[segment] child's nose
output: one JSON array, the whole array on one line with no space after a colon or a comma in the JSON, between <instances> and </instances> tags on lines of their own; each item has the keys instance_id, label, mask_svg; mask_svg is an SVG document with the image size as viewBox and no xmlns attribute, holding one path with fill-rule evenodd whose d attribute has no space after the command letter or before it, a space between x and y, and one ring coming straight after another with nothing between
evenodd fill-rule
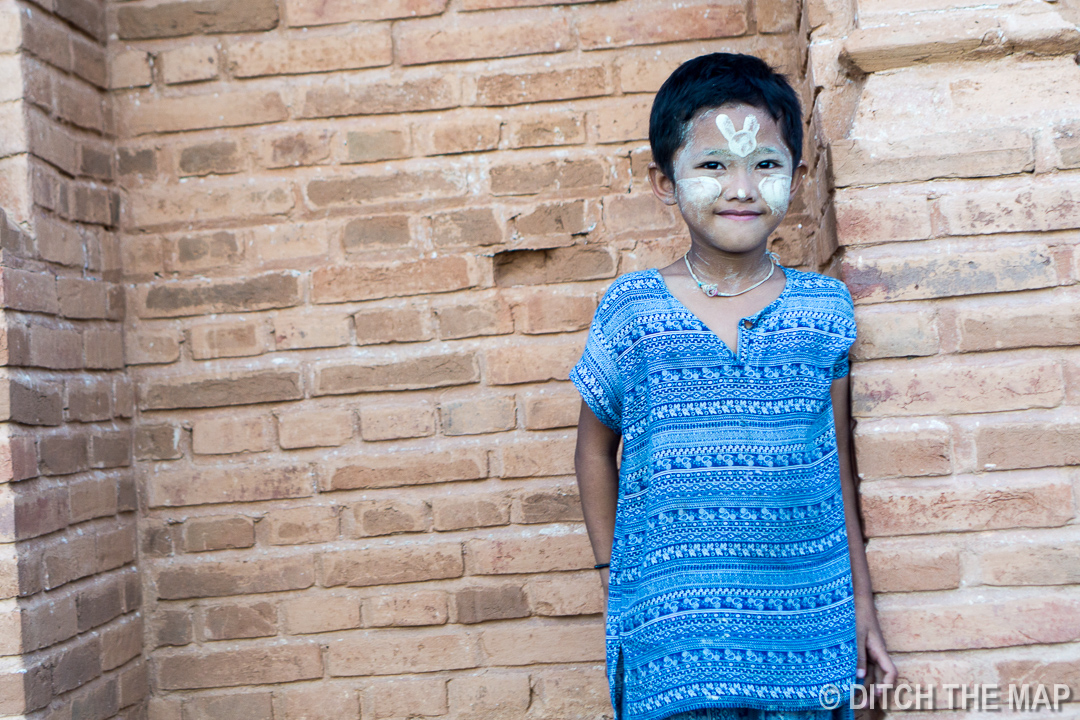
<instances>
[{"instance_id":1,"label":"child's nose","mask_svg":"<svg viewBox=\"0 0 1080 720\"><path fill-rule=\"evenodd\" d=\"M740 170L732 173L731 181L728 185L725 199L732 200L751 200L755 198L754 190L749 173L744 170Z\"/></svg>"}]
</instances>

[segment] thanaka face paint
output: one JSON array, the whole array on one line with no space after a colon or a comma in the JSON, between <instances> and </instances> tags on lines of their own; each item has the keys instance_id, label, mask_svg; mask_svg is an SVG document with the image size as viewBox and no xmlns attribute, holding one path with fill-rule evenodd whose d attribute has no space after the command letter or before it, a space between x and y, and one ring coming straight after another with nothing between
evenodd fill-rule
<instances>
[{"instance_id":1,"label":"thanaka face paint","mask_svg":"<svg viewBox=\"0 0 1080 720\"><path fill-rule=\"evenodd\" d=\"M682 211L698 217L703 217L709 213L712 207L722 194L722 187L719 181L712 177L702 176L681 179L677 181L677 200Z\"/></svg>"},{"instance_id":2,"label":"thanaka face paint","mask_svg":"<svg viewBox=\"0 0 1080 720\"><path fill-rule=\"evenodd\" d=\"M757 148L757 136L760 129L760 122L752 113L746 116L742 130L736 131L734 124L730 117L725 114L719 114L716 119L717 127L728 141L731 152L740 157L744 158Z\"/></svg>"},{"instance_id":3,"label":"thanaka face paint","mask_svg":"<svg viewBox=\"0 0 1080 720\"><path fill-rule=\"evenodd\" d=\"M774 215L781 216L786 212L790 201L791 177L785 173L773 173L760 180L759 187L761 197Z\"/></svg>"}]
</instances>

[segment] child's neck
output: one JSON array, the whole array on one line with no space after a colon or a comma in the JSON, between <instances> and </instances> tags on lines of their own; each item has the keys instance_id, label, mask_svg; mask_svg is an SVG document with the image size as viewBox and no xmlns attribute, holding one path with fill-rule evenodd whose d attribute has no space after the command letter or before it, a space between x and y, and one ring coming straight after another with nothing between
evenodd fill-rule
<instances>
[{"instance_id":1,"label":"child's neck","mask_svg":"<svg viewBox=\"0 0 1080 720\"><path fill-rule=\"evenodd\" d=\"M767 255L764 244L745 253L732 253L694 243L686 255L694 272L701 280L718 284L722 290L743 287L750 283L758 280L771 269L771 261Z\"/></svg>"}]
</instances>

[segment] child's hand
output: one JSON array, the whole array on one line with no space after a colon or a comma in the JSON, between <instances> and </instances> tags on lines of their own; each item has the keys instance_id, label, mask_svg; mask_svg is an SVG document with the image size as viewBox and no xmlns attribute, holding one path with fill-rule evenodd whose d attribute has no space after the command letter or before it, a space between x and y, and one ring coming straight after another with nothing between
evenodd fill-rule
<instances>
[{"instance_id":1,"label":"child's hand","mask_svg":"<svg viewBox=\"0 0 1080 720\"><path fill-rule=\"evenodd\" d=\"M871 596L856 599L856 614L858 657L858 678L875 686L876 696L883 696L885 686L894 685L898 676L898 672L887 651Z\"/></svg>"}]
</instances>

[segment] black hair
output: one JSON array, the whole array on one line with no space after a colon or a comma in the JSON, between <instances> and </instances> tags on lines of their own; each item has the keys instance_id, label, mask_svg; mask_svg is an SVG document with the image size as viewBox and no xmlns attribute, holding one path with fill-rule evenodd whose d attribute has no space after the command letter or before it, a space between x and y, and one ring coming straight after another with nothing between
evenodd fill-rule
<instances>
[{"instance_id":1,"label":"black hair","mask_svg":"<svg viewBox=\"0 0 1080 720\"><path fill-rule=\"evenodd\" d=\"M714 108L730 103L743 103L767 111L778 124L796 165L801 160L803 140L802 112L798 96L786 78L757 57L742 54L712 53L689 60L677 68L662 85L653 102L650 119L649 140L654 161L668 178L674 178L674 155L684 145L686 128L696 113L704 108Z\"/></svg>"}]
</instances>

